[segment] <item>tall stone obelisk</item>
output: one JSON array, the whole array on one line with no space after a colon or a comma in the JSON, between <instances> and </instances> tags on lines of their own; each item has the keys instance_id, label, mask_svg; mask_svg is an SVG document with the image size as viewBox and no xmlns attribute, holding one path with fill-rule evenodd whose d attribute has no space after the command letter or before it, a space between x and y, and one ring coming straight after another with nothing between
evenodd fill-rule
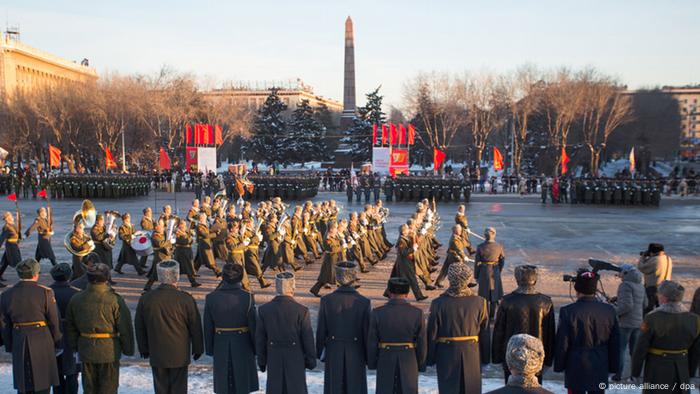
<instances>
[{"instance_id":1,"label":"tall stone obelisk","mask_svg":"<svg viewBox=\"0 0 700 394\"><path fill-rule=\"evenodd\" d=\"M352 120L356 113L355 71L354 56L354 33L352 20L349 15L345 22L345 32L344 77L343 112L341 116L340 124L341 128L347 128L352 126Z\"/></svg>"}]
</instances>

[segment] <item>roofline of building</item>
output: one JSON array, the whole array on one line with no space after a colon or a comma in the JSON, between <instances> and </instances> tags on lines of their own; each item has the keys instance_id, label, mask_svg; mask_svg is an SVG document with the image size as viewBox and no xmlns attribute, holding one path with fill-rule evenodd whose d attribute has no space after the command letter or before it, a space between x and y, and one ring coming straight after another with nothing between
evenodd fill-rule
<instances>
[{"instance_id":1,"label":"roofline of building","mask_svg":"<svg viewBox=\"0 0 700 394\"><path fill-rule=\"evenodd\" d=\"M266 97L270 95L270 90L226 89L214 89L216 90L204 91L203 95L216 96L224 96L233 95L246 96L257 95ZM336 104L342 107L343 103L339 101L314 94L302 89L279 89L276 93L280 96L298 95L305 97L326 101L326 102Z\"/></svg>"},{"instance_id":2,"label":"roofline of building","mask_svg":"<svg viewBox=\"0 0 700 394\"><path fill-rule=\"evenodd\" d=\"M35 48L13 39L7 36L5 36L0 39L0 50L19 53L26 56L72 71L92 76L95 78L99 78L96 69L92 67L82 65L75 62L64 59L60 57Z\"/></svg>"}]
</instances>

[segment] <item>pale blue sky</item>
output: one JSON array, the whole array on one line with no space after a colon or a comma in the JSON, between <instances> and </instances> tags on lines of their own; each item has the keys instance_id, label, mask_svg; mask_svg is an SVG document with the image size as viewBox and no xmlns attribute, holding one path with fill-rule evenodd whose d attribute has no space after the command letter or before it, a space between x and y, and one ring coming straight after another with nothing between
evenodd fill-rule
<instances>
[{"instance_id":1,"label":"pale blue sky","mask_svg":"<svg viewBox=\"0 0 700 394\"><path fill-rule=\"evenodd\" d=\"M356 68L358 103L364 103L363 94L382 83L387 103L401 104L403 81L421 71L507 71L527 62L547 68L563 65L573 67L594 66L633 87L700 83L700 0L490 1L304 1L148 1L82 1L0 0L3 24L20 25L23 42L76 61L86 56L99 72L152 73L165 64L210 80L281 80L301 78L319 94L342 100L343 38L345 16L351 15L355 24Z\"/></svg>"}]
</instances>

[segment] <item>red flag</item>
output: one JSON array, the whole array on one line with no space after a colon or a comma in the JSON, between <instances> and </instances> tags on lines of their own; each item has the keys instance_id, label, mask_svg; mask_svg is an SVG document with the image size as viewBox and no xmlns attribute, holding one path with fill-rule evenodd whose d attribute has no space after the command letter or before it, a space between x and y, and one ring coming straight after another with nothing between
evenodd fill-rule
<instances>
[{"instance_id":1,"label":"red flag","mask_svg":"<svg viewBox=\"0 0 700 394\"><path fill-rule=\"evenodd\" d=\"M222 128L221 126L217 124L215 127L215 144L218 145L222 145L223 143L223 133Z\"/></svg>"},{"instance_id":2,"label":"red flag","mask_svg":"<svg viewBox=\"0 0 700 394\"><path fill-rule=\"evenodd\" d=\"M202 124L196 124L195 127L195 145L199 145L203 144L203 135L204 133Z\"/></svg>"},{"instance_id":3,"label":"red flag","mask_svg":"<svg viewBox=\"0 0 700 394\"><path fill-rule=\"evenodd\" d=\"M390 124L390 145L392 146L396 144L398 140L397 129L395 124L391 123Z\"/></svg>"},{"instance_id":4,"label":"red flag","mask_svg":"<svg viewBox=\"0 0 700 394\"><path fill-rule=\"evenodd\" d=\"M373 146L376 145L377 141L377 136L378 126L375 122L375 124L373 124L373 133L372 142Z\"/></svg>"},{"instance_id":5,"label":"red flag","mask_svg":"<svg viewBox=\"0 0 700 394\"><path fill-rule=\"evenodd\" d=\"M190 124L187 124L186 127L186 145L191 145L192 143L192 128Z\"/></svg>"},{"instance_id":6,"label":"red flag","mask_svg":"<svg viewBox=\"0 0 700 394\"><path fill-rule=\"evenodd\" d=\"M105 161L106 169L117 168L117 165L111 153L110 149L106 146L105 151L106 156Z\"/></svg>"},{"instance_id":7,"label":"red flag","mask_svg":"<svg viewBox=\"0 0 700 394\"><path fill-rule=\"evenodd\" d=\"M493 162L494 170L498 171L503 170L504 166L503 157L500 151L497 147L493 147Z\"/></svg>"},{"instance_id":8,"label":"red flag","mask_svg":"<svg viewBox=\"0 0 700 394\"><path fill-rule=\"evenodd\" d=\"M387 144L388 132L388 130L386 124L382 124L382 146Z\"/></svg>"},{"instance_id":9,"label":"red flag","mask_svg":"<svg viewBox=\"0 0 700 394\"><path fill-rule=\"evenodd\" d=\"M8 201L9 200L15 202L17 202L17 197L16 193L13 193L7 196Z\"/></svg>"},{"instance_id":10,"label":"red flag","mask_svg":"<svg viewBox=\"0 0 700 394\"><path fill-rule=\"evenodd\" d=\"M45 199L47 198L47 190L45 189L43 189L37 193L37 197Z\"/></svg>"},{"instance_id":11,"label":"red flag","mask_svg":"<svg viewBox=\"0 0 700 394\"><path fill-rule=\"evenodd\" d=\"M161 170L170 170L171 168L171 162L169 157L167 153L163 147L161 147L160 150L159 166Z\"/></svg>"},{"instance_id":12,"label":"red flag","mask_svg":"<svg viewBox=\"0 0 700 394\"><path fill-rule=\"evenodd\" d=\"M439 149L435 148L434 149L434 171L438 171L445 159L445 153Z\"/></svg>"},{"instance_id":13,"label":"red flag","mask_svg":"<svg viewBox=\"0 0 700 394\"><path fill-rule=\"evenodd\" d=\"M60 167L61 161L61 150L60 150L52 145L49 144L49 149L50 167Z\"/></svg>"},{"instance_id":14,"label":"red flag","mask_svg":"<svg viewBox=\"0 0 700 394\"><path fill-rule=\"evenodd\" d=\"M415 127L411 124L409 124L408 129L408 145L413 145L415 142L414 137L415 139Z\"/></svg>"},{"instance_id":15,"label":"red flag","mask_svg":"<svg viewBox=\"0 0 700 394\"><path fill-rule=\"evenodd\" d=\"M562 147L561 158L561 174L564 175L568 172L568 169L567 164L568 164L570 160L566 152L565 147Z\"/></svg>"},{"instance_id":16,"label":"red flag","mask_svg":"<svg viewBox=\"0 0 700 394\"><path fill-rule=\"evenodd\" d=\"M206 143L210 145L215 143L214 132L213 126L210 124L206 124L206 129L207 141Z\"/></svg>"},{"instance_id":17,"label":"red flag","mask_svg":"<svg viewBox=\"0 0 700 394\"><path fill-rule=\"evenodd\" d=\"M406 144L406 129L404 125L400 123L399 128L399 145Z\"/></svg>"}]
</instances>

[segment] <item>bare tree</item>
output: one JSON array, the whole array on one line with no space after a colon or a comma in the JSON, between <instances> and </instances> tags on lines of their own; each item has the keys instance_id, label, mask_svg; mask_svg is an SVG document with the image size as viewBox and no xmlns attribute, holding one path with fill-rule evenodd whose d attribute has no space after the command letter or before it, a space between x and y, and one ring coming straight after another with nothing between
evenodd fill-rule
<instances>
[{"instance_id":1,"label":"bare tree","mask_svg":"<svg viewBox=\"0 0 700 394\"><path fill-rule=\"evenodd\" d=\"M466 104L468 117L468 127L471 134L472 145L475 151L475 160L477 164L481 163L483 154L490 134L503 126L507 118L508 104L506 86L495 75L486 74L464 78L462 94L462 100Z\"/></svg>"},{"instance_id":2,"label":"bare tree","mask_svg":"<svg viewBox=\"0 0 700 394\"><path fill-rule=\"evenodd\" d=\"M533 66L527 65L518 69L512 74L504 78L504 90L510 111L510 130L513 136L512 158L515 171L519 173L521 165L523 152L523 146L529 132L529 121L532 115L539 109L541 96L539 92L541 85L541 72Z\"/></svg>"},{"instance_id":3,"label":"bare tree","mask_svg":"<svg viewBox=\"0 0 700 394\"><path fill-rule=\"evenodd\" d=\"M467 116L467 110L464 104L464 81L444 73L424 73L417 76L406 84L404 88L404 100L407 112L420 119L422 124L416 126L422 129L415 137L427 148L436 148L444 150L450 147L458 131L466 124Z\"/></svg>"},{"instance_id":4,"label":"bare tree","mask_svg":"<svg viewBox=\"0 0 700 394\"><path fill-rule=\"evenodd\" d=\"M591 69L581 73L578 83L583 99L581 114L581 128L584 145L588 147L590 154L590 162L589 169L591 174L597 174L600 162L601 152L605 149L609 135L623 124L632 120L632 107L630 97L622 94L622 88L609 78L598 74L595 70Z\"/></svg>"}]
</instances>

